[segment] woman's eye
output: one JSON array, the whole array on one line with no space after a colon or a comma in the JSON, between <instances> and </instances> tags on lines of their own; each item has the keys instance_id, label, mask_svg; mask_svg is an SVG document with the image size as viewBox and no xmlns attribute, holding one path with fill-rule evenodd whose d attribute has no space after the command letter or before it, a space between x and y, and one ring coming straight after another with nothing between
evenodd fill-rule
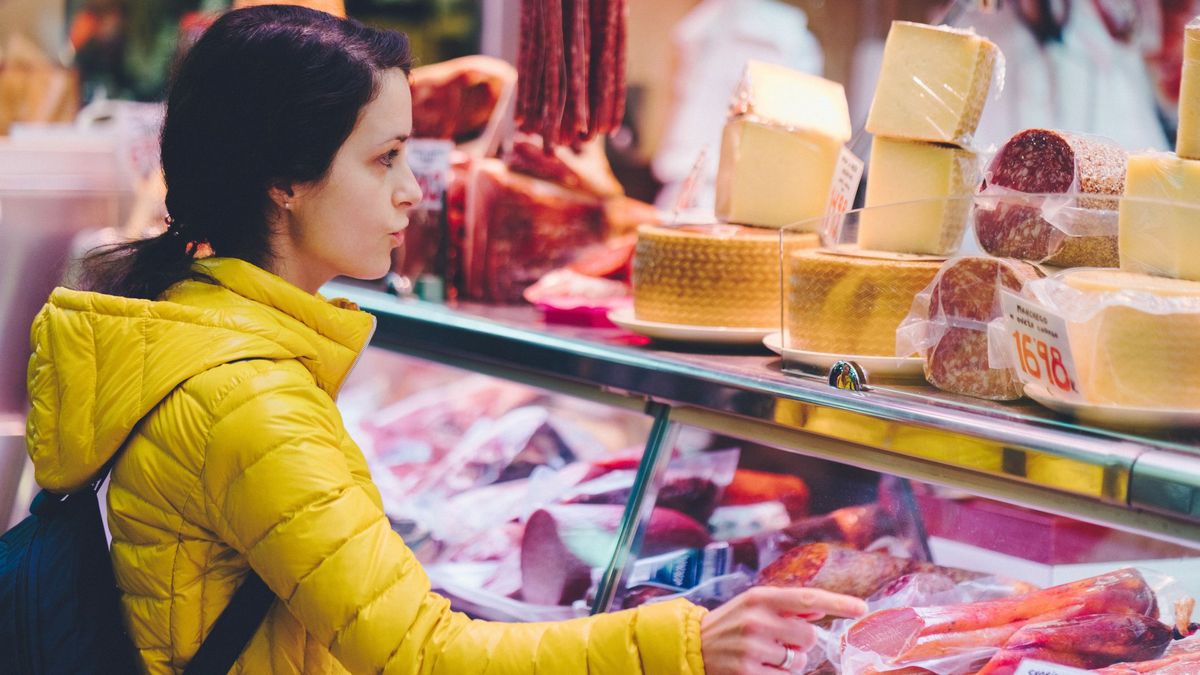
<instances>
[{"instance_id":1,"label":"woman's eye","mask_svg":"<svg viewBox=\"0 0 1200 675\"><path fill-rule=\"evenodd\" d=\"M392 149L380 158L380 162L385 166L389 168L393 166L395 160L399 155L399 149Z\"/></svg>"}]
</instances>

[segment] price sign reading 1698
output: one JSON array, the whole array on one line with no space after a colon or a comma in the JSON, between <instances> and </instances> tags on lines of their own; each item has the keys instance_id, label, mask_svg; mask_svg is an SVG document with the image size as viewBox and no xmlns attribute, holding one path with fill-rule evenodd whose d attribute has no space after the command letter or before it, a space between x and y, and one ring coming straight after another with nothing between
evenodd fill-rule
<instances>
[{"instance_id":1,"label":"price sign reading 1698","mask_svg":"<svg viewBox=\"0 0 1200 675\"><path fill-rule=\"evenodd\" d=\"M1044 388L1049 393L1065 399L1078 399L1077 376L1069 336L1069 328L1065 319L1030 298L1024 297L1004 289L1000 295L1000 302L1007 326L1007 337L1013 349L1009 362L1016 360L1014 366L1021 381L1026 384L1035 384ZM1005 334L998 333L997 338Z\"/></svg>"},{"instance_id":2,"label":"price sign reading 1698","mask_svg":"<svg viewBox=\"0 0 1200 675\"><path fill-rule=\"evenodd\" d=\"M1044 381L1066 393L1072 391L1072 383L1060 350L1035 337L1019 331L1013 331L1012 336L1015 342L1020 364L1025 373L1034 379Z\"/></svg>"}]
</instances>

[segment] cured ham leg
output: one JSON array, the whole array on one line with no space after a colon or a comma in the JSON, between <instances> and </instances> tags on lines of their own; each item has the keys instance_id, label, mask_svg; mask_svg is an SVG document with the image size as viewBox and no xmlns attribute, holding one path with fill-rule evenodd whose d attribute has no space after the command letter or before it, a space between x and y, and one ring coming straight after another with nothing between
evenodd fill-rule
<instances>
[{"instance_id":1,"label":"cured ham leg","mask_svg":"<svg viewBox=\"0 0 1200 675\"><path fill-rule=\"evenodd\" d=\"M1023 659L1029 658L1072 667L1088 669L1100 667L1123 661L1154 659L1162 655L1171 639L1171 630L1158 620L1139 614L1100 614L1044 623L1030 624L1017 631L1000 652L998 652L976 675L1012 675Z\"/></svg>"},{"instance_id":2,"label":"cured ham leg","mask_svg":"<svg viewBox=\"0 0 1200 675\"><path fill-rule=\"evenodd\" d=\"M1157 606L1154 594L1139 573L1132 569L1122 569L1107 574L1006 599L939 607L889 609L872 614L855 623L843 638L843 650L850 648L878 655L887 665L899 667L939 658L970 649L1004 646L1015 633L1028 624L1067 619L1095 614L1141 614L1157 619Z\"/></svg>"}]
</instances>

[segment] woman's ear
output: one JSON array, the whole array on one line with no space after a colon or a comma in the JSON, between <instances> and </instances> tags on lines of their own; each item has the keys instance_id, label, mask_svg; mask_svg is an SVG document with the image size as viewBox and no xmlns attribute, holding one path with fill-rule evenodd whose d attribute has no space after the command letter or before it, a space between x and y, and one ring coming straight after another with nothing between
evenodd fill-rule
<instances>
[{"instance_id":1,"label":"woman's ear","mask_svg":"<svg viewBox=\"0 0 1200 675\"><path fill-rule=\"evenodd\" d=\"M269 197L276 207L282 210L290 210L292 207L292 201L295 196L295 192L291 184L279 183L275 183L268 189Z\"/></svg>"}]
</instances>

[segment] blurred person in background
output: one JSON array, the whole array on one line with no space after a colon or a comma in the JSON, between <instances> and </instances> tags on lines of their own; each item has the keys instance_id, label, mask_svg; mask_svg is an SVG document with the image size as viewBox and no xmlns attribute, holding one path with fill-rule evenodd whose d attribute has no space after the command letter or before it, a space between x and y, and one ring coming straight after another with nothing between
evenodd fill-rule
<instances>
[{"instance_id":1,"label":"blurred person in background","mask_svg":"<svg viewBox=\"0 0 1200 675\"><path fill-rule=\"evenodd\" d=\"M857 616L866 610L863 601L812 589L755 588L711 612L680 599L562 623L510 624L477 621L452 611L386 517L362 453L349 436L333 400L374 331L374 318L344 301L324 299L317 290L338 275L371 280L387 272L420 190L404 156L411 125L410 47L406 37L303 8L271 6L232 11L215 22L183 59L169 92L161 148L170 226L160 235L100 250L85 260L85 290L57 289L33 323L28 385L31 402L27 441L39 485L66 493L86 485L115 456L107 497L112 553L124 620L147 672L179 672L186 666L239 585L254 571L278 598L234 667L240 673L652 673L776 673L802 669L817 636L808 621L826 615Z\"/></svg>"}]
</instances>

